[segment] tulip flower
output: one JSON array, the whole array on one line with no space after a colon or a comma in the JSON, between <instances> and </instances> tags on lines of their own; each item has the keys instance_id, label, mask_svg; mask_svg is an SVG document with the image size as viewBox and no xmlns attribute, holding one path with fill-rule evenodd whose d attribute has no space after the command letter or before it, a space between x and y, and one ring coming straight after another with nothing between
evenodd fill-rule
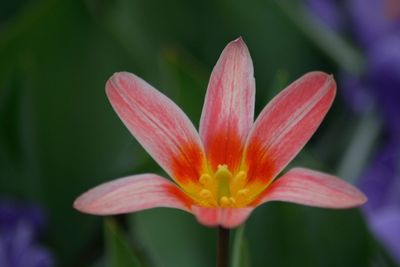
<instances>
[{"instance_id":1,"label":"tulip flower","mask_svg":"<svg viewBox=\"0 0 400 267\"><path fill-rule=\"evenodd\" d=\"M243 223L257 206L269 201L283 201L318 207L333 208L347 208L359 206L366 201L365 195L351 185L334 176L305 168L293 168L278 178L276 177L298 153L316 130L330 107L335 96L336 86L333 76L320 72L310 72L292 83L269 103L254 122L255 84L251 57L243 40L239 38L226 46L212 72L206 95L200 122L199 133L181 109L168 98L136 75L125 72L115 73L106 83L106 92L113 107L125 125L142 146L174 181L149 173L130 176L105 183L86 192L75 201L74 207L81 212L98 215L109 215L134 212L157 207L177 208L193 214L199 222L207 226L219 226L225 228L233 228Z\"/></svg>"}]
</instances>

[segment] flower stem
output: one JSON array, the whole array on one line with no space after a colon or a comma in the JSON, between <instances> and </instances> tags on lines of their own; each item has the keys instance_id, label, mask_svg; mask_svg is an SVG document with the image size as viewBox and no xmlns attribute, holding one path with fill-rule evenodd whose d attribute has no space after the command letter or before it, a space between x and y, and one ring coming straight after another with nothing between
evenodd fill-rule
<instances>
[{"instance_id":1,"label":"flower stem","mask_svg":"<svg viewBox=\"0 0 400 267\"><path fill-rule=\"evenodd\" d=\"M217 263L217 267L228 267L229 265L229 242L230 230L226 228L220 226L219 228L218 226L218 240Z\"/></svg>"}]
</instances>

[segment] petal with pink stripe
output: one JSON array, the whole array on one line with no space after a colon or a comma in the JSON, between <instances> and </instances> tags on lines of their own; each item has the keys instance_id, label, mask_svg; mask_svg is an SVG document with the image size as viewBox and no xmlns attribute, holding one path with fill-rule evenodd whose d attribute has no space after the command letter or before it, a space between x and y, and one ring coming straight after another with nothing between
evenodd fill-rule
<instances>
[{"instance_id":1,"label":"petal with pink stripe","mask_svg":"<svg viewBox=\"0 0 400 267\"><path fill-rule=\"evenodd\" d=\"M253 207L237 208L214 208L202 207L193 205L191 210L201 224L211 227L216 226L221 226L227 228L234 228L238 226L244 222L249 216L253 210Z\"/></svg>"},{"instance_id":2,"label":"petal with pink stripe","mask_svg":"<svg viewBox=\"0 0 400 267\"><path fill-rule=\"evenodd\" d=\"M271 184L271 186L266 189L254 204L261 204L270 201L280 201L291 202L310 206L328 208L347 208L356 207L364 204L367 200L366 196L356 188L350 184L334 176L319 172L303 168L294 168Z\"/></svg>"},{"instance_id":3,"label":"petal with pink stripe","mask_svg":"<svg viewBox=\"0 0 400 267\"><path fill-rule=\"evenodd\" d=\"M166 207L179 209L189 211L192 201L174 184L166 179L154 174L141 174L118 179L110 182L105 183L94 188L81 195L74 203L74 208L82 212L97 215L109 215L127 213L158 207Z\"/></svg>"},{"instance_id":4,"label":"petal with pink stripe","mask_svg":"<svg viewBox=\"0 0 400 267\"><path fill-rule=\"evenodd\" d=\"M255 83L253 75L253 67L251 58L248 50L243 40L240 38L229 43L223 51L211 74L203 109L200 124L200 135L204 144L209 162L214 172L219 164L227 164L230 170L235 170L239 165L245 140L253 122L255 94Z\"/></svg>"},{"instance_id":5,"label":"petal with pink stripe","mask_svg":"<svg viewBox=\"0 0 400 267\"><path fill-rule=\"evenodd\" d=\"M303 76L291 84L271 101L263 110L257 119L250 133L245 149L245 153L244 168L247 168L249 182L260 182L266 186L297 154L311 137L318 127L332 104L336 90L336 85L331 75L320 72L312 72Z\"/></svg>"},{"instance_id":6,"label":"petal with pink stripe","mask_svg":"<svg viewBox=\"0 0 400 267\"><path fill-rule=\"evenodd\" d=\"M202 172L205 165L205 157L199 135L191 122L179 107L168 98L136 75L124 72L113 74L106 85L106 91L109 99L116 112L127 127L134 136L145 149L169 175L181 185L192 182L196 183Z\"/></svg>"}]
</instances>

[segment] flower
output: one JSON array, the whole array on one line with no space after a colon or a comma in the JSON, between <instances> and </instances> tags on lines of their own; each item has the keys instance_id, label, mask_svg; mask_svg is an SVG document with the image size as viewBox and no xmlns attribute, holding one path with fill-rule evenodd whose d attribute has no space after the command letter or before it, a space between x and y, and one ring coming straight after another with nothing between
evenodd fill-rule
<instances>
[{"instance_id":1,"label":"flower","mask_svg":"<svg viewBox=\"0 0 400 267\"><path fill-rule=\"evenodd\" d=\"M52 255L44 248L37 244L37 239L45 225L45 217L43 212L38 206L32 205L20 205L11 201L2 199L0 202L0 266L5 267L49 267L54 266L54 261Z\"/></svg>"},{"instance_id":2,"label":"flower","mask_svg":"<svg viewBox=\"0 0 400 267\"><path fill-rule=\"evenodd\" d=\"M387 248L390 253L399 264L400 262L400 233L399 229L400 221L400 166L399 168L400 157L399 140L391 140L382 146L378 151L363 175L359 185L369 197L371 201L364 207L364 211L369 221L369 225L371 229L375 234L378 240L382 242Z\"/></svg>"},{"instance_id":3,"label":"flower","mask_svg":"<svg viewBox=\"0 0 400 267\"><path fill-rule=\"evenodd\" d=\"M379 148L373 155L373 159L366 167L359 179L360 186L369 198L368 204L364 206L363 210L371 230L379 241L384 245L396 261L400 264L400 206L399 202L400 190L400 171L399 167L400 153L400 125L397 120L400 112L400 26L400 2L396 0L355 0L347 1L345 5L340 5L339 1L327 0L335 7L331 12L336 12L338 8L342 7L341 14L348 14L346 31L351 31L354 38L366 58L366 63L364 72L358 75L344 73L342 88L344 99L355 112L364 116L370 112L372 106L379 114L382 121L382 128L385 137L379 144ZM313 9L322 16L321 10ZM345 25L347 21L342 21L340 25Z\"/></svg>"},{"instance_id":4,"label":"flower","mask_svg":"<svg viewBox=\"0 0 400 267\"><path fill-rule=\"evenodd\" d=\"M99 215L108 215L132 212L157 207L167 207L180 209L194 214L200 223L209 226L236 227L246 220L255 207L268 201L279 200L320 207L337 208L355 207L364 203L367 199L362 193L349 184L333 176L304 168L294 168L278 179L274 179L302 148L316 130L331 105L335 95L336 86L332 76L319 72L308 73L287 87L266 106L254 123L255 85L252 62L249 52L243 40L239 38L226 46L212 72L201 117L199 134L182 110L169 99L140 78L132 74L124 72L114 74L106 84L106 91L111 104L126 126L146 150L169 175L175 183L154 174L133 175L103 184L85 193L75 201L74 207L82 212Z\"/></svg>"}]
</instances>

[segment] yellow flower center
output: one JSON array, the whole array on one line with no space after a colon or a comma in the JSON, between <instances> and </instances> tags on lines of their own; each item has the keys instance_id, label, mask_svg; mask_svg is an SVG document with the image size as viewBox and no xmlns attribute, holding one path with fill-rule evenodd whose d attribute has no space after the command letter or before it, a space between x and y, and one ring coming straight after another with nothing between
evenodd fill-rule
<instances>
[{"instance_id":1,"label":"yellow flower center","mask_svg":"<svg viewBox=\"0 0 400 267\"><path fill-rule=\"evenodd\" d=\"M247 182L247 177L246 172L242 171L232 174L227 165L223 164L224 165L218 165L217 169L214 174L205 173L200 176L199 181L201 188L198 193L196 198L202 206L225 207L242 207L249 203L249 190L246 186Z\"/></svg>"}]
</instances>

